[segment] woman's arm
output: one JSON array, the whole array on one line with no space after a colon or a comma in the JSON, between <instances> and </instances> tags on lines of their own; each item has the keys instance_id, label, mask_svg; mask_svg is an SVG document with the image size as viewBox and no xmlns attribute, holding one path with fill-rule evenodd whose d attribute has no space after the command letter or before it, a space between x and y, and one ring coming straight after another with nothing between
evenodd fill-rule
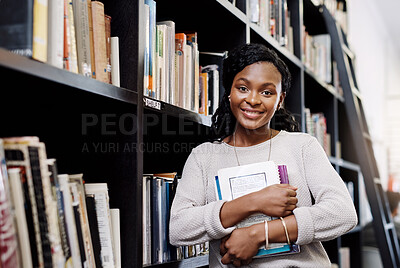
<instances>
[{"instance_id":1,"label":"woman's arm","mask_svg":"<svg viewBox=\"0 0 400 268\"><path fill-rule=\"evenodd\" d=\"M235 260L237 264L246 264L250 263L260 247L266 244L265 228L264 223L259 223L251 226L237 229L234 230L230 236L222 240L220 246L220 252L222 256L221 262L224 264L228 264ZM281 219L277 219L268 222L268 243L286 243L287 241L286 233ZM297 223L294 214L283 218L285 222L290 242L293 242L297 240Z\"/></svg>"},{"instance_id":2,"label":"woman's arm","mask_svg":"<svg viewBox=\"0 0 400 268\"><path fill-rule=\"evenodd\" d=\"M347 188L342 179L338 174L329 161L324 151L315 138L312 138L310 142L303 147L303 152L302 159L304 167L304 176L310 192L315 200L315 204L309 207L297 207L293 212L296 218L298 229L298 240L295 242L300 245L318 241L324 241L331 240L347 232L356 226L357 222L357 216L354 205Z\"/></svg>"},{"instance_id":3,"label":"woman's arm","mask_svg":"<svg viewBox=\"0 0 400 268\"><path fill-rule=\"evenodd\" d=\"M267 187L257 192L251 193L225 203L221 208L220 217L222 225L226 228L234 226L244 219L255 213L260 213L274 217L278 217L290 215L295 208L297 203L296 192L297 188L287 184L275 184Z\"/></svg>"},{"instance_id":4,"label":"woman's arm","mask_svg":"<svg viewBox=\"0 0 400 268\"><path fill-rule=\"evenodd\" d=\"M203 174L202 164L197 158L195 148L186 161L182 176L178 185L171 209L170 226L170 243L177 246L198 244L203 242L221 238L231 233L234 228L225 228L219 219L220 212L221 208L225 201L218 201L207 203L206 196L207 188L205 180L207 180L207 174Z\"/></svg>"}]
</instances>

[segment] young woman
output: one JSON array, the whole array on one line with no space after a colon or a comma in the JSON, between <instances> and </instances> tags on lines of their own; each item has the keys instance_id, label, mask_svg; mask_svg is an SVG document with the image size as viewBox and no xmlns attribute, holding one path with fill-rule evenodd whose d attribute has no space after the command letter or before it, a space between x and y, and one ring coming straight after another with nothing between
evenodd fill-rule
<instances>
[{"instance_id":1,"label":"young woman","mask_svg":"<svg viewBox=\"0 0 400 268\"><path fill-rule=\"evenodd\" d=\"M220 105L214 116L212 125L216 138L214 142L206 142L195 148L187 159L171 210L170 229L170 242L174 245L190 245L210 241L209 267L227 267L226 265L257 267L330 267L330 261L320 241L332 240L351 230L357 223L357 217L352 200L343 181L333 168L322 148L314 137L298 132L298 125L284 108L283 103L290 86L290 74L288 68L275 52L259 44L247 44L230 52L224 62L223 81L226 92ZM290 184L282 184L269 186L261 190L230 201L216 200L215 179L219 169L270 160L287 166ZM271 257L252 259L259 248L269 242L286 242L288 238L301 247L300 253ZM263 213L267 215L282 218L264 223L255 224L249 227L235 228L236 224L254 213Z\"/></svg>"}]
</instances>

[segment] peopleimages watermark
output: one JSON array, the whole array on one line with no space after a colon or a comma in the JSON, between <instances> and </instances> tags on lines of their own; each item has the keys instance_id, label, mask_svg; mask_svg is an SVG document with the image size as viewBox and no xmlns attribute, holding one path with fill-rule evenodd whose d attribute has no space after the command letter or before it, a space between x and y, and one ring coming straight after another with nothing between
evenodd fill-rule
<instances>
[{"instance_id":1,"label":"peopleimages watermark","mask_svg":"<svg viewBox=\"0 0 400 268\"><path fill-rule=\"evenodd\" d=\"M98 114L86 113L82 115L82 126L81 124L82 135L90 135L95 133L97 135L116 135L120 134L125 135L134 135L138 132L137 123L137 115L130 113L119 114L107 113ZM184 115L180 115L173 117L169 116L166 114L159 115L153 114L143 114L143 123L142 130L144 135L146 135L152 131L154 127L162 127L158 129L159 135L187 135L206 134L205 131L204 126L186 118Z\"/></svg>"},{"instance_id":2,"label":"peopleimages watermark","mask_svg":"<svg viewBox=\"0 0 400 268\"><path fill-rule=\"evenodd\" d=\"M85 142L82 146L81 152L84 153L108 154L119 153L149 153L147 154L156 153L160 154L179 153L189 153L199 144L192 142L176 142L172 143L164 142L151 142L145 143L123 142Z\"/></svg>"}]
</instances>

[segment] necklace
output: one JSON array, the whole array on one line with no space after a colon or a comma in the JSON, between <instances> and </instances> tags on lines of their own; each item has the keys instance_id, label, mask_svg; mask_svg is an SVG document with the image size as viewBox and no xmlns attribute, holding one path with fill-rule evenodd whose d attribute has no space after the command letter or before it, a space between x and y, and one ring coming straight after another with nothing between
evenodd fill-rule
<instances>
[{"instance_id":1,"label":"necklace","mask_svg":"<svg viewBox=\"0 0 400 268\"><path fill-rule=\"evenodd\" d=\"M237 153L236 148L236 136L235 138L236 128L235 131L233 133L233 141L234 151L238 166L240 166L240 164ZM270 145L269 148L268 161L270 161L271 152L272 148L272 130L270 129L270 135L269 142L270 140L269 145Z\"/></svg>"}]
</instances>

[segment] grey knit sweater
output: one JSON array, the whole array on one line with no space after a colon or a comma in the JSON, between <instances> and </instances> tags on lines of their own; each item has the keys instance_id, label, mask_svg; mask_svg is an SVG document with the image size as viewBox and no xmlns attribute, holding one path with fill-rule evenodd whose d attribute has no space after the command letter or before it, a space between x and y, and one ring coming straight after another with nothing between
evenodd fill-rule
<instances>
[{"instance_id":1,"label":"grey knit sweater","mask_svg":"<svg viewBox=\"0 0 400 268\"><path fill-rule=\"evenodd\" d=\"M321 242L333 239L351 230L357 223L357 216L352 200L344 183L332 166L322 148L314 137L303 133L291 133L282 131L271 140L272 147L271 158L276 164L286 164L288 171L289 181L291 185L298 187L297 193L298 201L297 208L293 211L298 225L298 238L296 243L301 245L301 252L297 254L255 259L246 267L330 267L330 262ZM193 150L188 158L183 171L182 178L178 185L176 195L171 209L170 232L170 242L175 245L191 245L210 241L210 250L209 261L210 267L231 267L221 264L219 249L220 239L230 233L234 228L224 228L221 223L219 215L223 201L216 200L214 177L219 169L236 166L237 162L233 147L223 142L202 143ZM270 143L267 141L260 144L248 147L236 147L237 154L241 165L258 162L267 161ZM312 206L311 193L316 201Z\"/></svg>"}]
</instances>

